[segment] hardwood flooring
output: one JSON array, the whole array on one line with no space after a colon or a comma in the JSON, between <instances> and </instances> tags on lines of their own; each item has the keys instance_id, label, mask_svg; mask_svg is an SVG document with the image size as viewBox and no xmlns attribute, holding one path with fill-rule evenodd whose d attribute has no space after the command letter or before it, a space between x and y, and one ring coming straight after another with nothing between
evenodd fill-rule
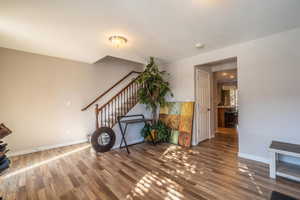
<instances>
[{"instance_id":1,"label":"hardwood flooring","mask_svg":"<svg viewBox=\"0 0 300 200\"><path fill-rule=\"evenodd\" d=\"M233 135L237 135L238 133L236 128L217 128L216 133L228 134Z\"/></svg>"},{"instance_id":2,"label":"hardwood flooring","mask_svg":"<svg viewBox=\"0 0 300 200\"><path fill-rule=\"evenodd\" d=\"M115 199L157 200L161 199L170 200L218 199L225 200L269 199L271 191L275 190L291 196L300 198L300 184L283 179L272 180L268 176L268 169L265 164L237 158L237 143L235 137L229 137L225 134L216 134L215 138L190 149L185 149L174 145L164 144L153 146L149 144L139 144L130 147L132 153L128 156L124 150L117 149L97 156L86 143L16 157L12 158L12 166L6 173L1 175L0 193L5 200L16 199L28 199L32 200L39 199L45 200L58 199L64 200L91 199Z\"/></svg>"}]
</instances>

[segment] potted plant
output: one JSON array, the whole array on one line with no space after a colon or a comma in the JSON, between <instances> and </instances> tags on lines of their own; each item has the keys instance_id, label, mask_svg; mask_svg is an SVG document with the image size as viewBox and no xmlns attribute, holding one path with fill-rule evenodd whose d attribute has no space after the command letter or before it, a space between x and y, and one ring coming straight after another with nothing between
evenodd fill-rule
<instances>
[{"instance_id":1,"label":"potted plant","mask_svg":"<svg viewBox=\"0 0 300 200\"><path fill-rule=\"evenodd\" d=\"M167 105L166 96L169 95L173 96L168 81L165 80L165 76L167 75L165 71L160 71L158 66L155 62L153 57L151 56L149 64L146 65L145 69L137 79L136 81L144 87L138 89L137 95L140 103L145 104L147 109L151 109L152 113L152 121L151 125L147 124L142 131L142 134L146 140L150 139L151 135L156 142L164 142L168 141L170 134L170 130L162 121L158 120L158 115L157 111L159 107L163 107Z\"/></svg>"},{"instance_id":2,"label":"potted plant","mask_svg":"<svg viewBox=\"0 0 300 200\"><path fill-rule=\"evenodd\" d=\"M156 123L152 124L147 123L144 127L141 132L141 134L145 139L147 141L152 142L152 138L153 139L155 143L166 142L168 142L170 138L171 134L171 129L164 123L160 120L159 119Z\"/></svg>"}]
</instances>

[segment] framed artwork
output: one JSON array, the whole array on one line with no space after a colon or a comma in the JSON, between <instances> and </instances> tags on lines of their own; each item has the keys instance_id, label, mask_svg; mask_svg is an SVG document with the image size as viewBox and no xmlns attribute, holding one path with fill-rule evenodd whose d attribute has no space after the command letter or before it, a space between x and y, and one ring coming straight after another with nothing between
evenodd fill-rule
<instances>
[{"instance_id":1,"label":"framed artwork","mask_svg":"<svg viewBox=\"0 0 300 200\"><path fill-rule=\"evenodd\" d=\"M178 144L185 147L190 147L192 138L193 128L194 106L195 102L169 102L171 103L167 106L160 108L160 111L159 118L165 123L172 129L171 134L170 143L177 144Z\"/></svg>"}]
</instances>

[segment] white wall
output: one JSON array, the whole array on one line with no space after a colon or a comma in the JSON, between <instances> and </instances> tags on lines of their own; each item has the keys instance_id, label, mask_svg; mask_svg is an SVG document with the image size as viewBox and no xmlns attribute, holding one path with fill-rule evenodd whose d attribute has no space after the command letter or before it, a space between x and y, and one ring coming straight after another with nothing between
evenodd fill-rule
<instances>
[{"instance_id":1,"label":"white wall","mask_svg":"<svg viewBox=\"0 0 300 200\"><path fill-rule=\"evenodd\" d=\"M237 56L238 68L240 115L240 125L239 150L240 156L246 157L266 162L269 162L268 146L272 140L278 140L300 144L299 130L300 118L300 88L299 84L300 68L300 29L291 30L256 40L232 46L178 61L169 65L168 70L171 74L172 79L171 83L176 100L194 100L194 66Z\"/></svg>"},{"instance_id":2,"label":"white wall","mask_svg":"<svg viewBox=\"0 0 300 200\"><path fill-rule=\"evenodd\" d=\"M143 69L140 64L125 61L118 59L107 59L100 63L93 65L50 57L32 54L8 49L0 48L0 122L4 122L7 126L13 130L13 134L6 139L13 154L34 151L47 147L51 147L74 143L86 140L86 135L94 131L95 124L94 107L85 112L80 110L98 95L110 87L130 71Z\"/></svg>"},{"instance_id":3,"label":"white wall","mask_svg":"<svg viewBox=\"0 0 300 200\"><path fill-rule=\"evenodd\" d=\"M138 143L144 141L144 139L141 135L141 131L144 126L144 123L140 123L136 124L130 124L128 125L126 133L125 132L125 137L128 145ZM131 115L142 114L144 115L146 119L148 119L152 118L152 113L149 111L151 110L147 110L145 105L142 104L138 104L130 110L127 115ZM116 140L115 144L113 148L119 148L121 140L121 133L118 124L116 124L113 128L113 129L116 134ZM123 128L125 127L125 124L122 124ZM124 147L124 142L123 145Z\"/></svg>"}]
</instances>

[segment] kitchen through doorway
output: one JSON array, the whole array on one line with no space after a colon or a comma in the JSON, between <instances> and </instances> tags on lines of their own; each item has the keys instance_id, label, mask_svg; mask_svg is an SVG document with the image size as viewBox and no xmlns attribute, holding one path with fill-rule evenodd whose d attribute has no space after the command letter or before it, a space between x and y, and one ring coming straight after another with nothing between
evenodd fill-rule
<instances>
[{"instance_id":1,"label":"kitchen through doorway","mask_svg":"<svg viewBox=\"0 0 300 200\"><path fill-rule=\"evenodd\" d=\"M228 137L230 139L237 139L238 135L238 118L239 114L238 97L238 88L237 69L232 69L228 70L224 70L218 71L213 72L214 90L212 98L213 98L214 105L215 127L216 127L215 134L220 135L224 137Z\"/></svg>"}]
</instances>

